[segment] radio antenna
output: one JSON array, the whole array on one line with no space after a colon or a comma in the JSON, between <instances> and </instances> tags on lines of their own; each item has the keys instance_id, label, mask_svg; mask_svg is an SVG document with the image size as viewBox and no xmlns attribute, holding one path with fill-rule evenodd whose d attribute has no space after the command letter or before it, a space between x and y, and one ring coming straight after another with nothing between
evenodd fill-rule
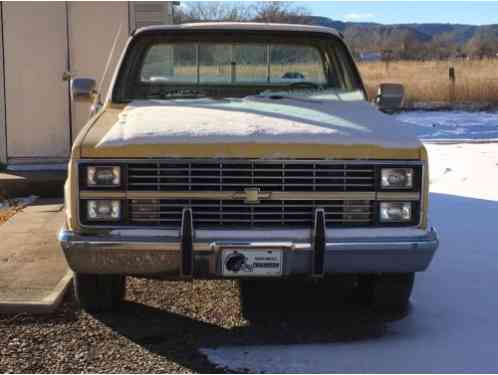
<instances>
[{"instance_id":1,"label":"radio antenna","mask_svg":"<svg viewBox=\"0 0 498 375\"><path fill-rule=\"evenodd\" d=\"M106 63L102 77L98 87L98 100L100 101L101 96L105 78L109 69L114 52L117 45L118 38L121 32L122 27L122 23L121 22L116 33L114 37L113 43L108 57Z\"/></svg>"}]
</instances>

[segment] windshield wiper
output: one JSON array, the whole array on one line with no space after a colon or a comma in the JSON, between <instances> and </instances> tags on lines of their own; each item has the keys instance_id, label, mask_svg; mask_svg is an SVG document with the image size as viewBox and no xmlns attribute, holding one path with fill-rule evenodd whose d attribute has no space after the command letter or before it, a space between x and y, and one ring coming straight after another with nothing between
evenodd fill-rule
<instances>
[{"instance_id":1,"label":"windshield wiper","mask_svg":"<svg viewBox=\"0 0 498 375\"><path fill-rule=\"evenodd\" d=\"M268 89L257 94L257 96L266 97L272 99L297 98L299 97L303 98L311 96L317 93L321 93L327 90L325 88L315 83L306 81L301 81L290 84L287 88L281 88L277 90Z\"/></svg>"},{"instance_id":2,"label":"windshield wiper","mask_svg":"<svg viewBox=\"0 0 498 375\"><path fill-rule=\"evenodd\" d=\"M154 93L148 95L149 98L172 99L192 99L206 97L208 96L206 92L202 90L194 89L176 89L172 90L165 90Z\"/></svg>"}]
</instances>

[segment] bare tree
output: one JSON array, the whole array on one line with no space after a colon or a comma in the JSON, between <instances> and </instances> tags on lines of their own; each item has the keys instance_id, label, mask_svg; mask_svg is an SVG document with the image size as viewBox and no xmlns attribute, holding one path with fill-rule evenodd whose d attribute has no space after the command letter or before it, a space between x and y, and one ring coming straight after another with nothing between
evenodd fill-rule
<instances>
[{"instance_id":1,"label":"bare tree","mask_svg":"<svg viewBox=\"0 0 498 375\"><path fill-rule=\"evenodd\" d=\"M259 22L291 23L308 23L307 17L311 14L306 8L300 7L296 7L292 2L278 1L259 1L254 4L254 21Z\"/></svg>"},{"instance_id":2,"label":"bare tree","mask_svg":"<svg viewBox=\"0 0 498 375\"><path fill-rule=\"evenodd\" d=\"M297 7L291 2L266 1L246 2L201 1L197 2L184 2L182 6L175 11L175 23L210 21L242 21L265 22L296 23L307 23L306 17L310 14L308 10L301 7Z\"/></svg>"},{"instance_id":3,"label":"bare tree","mask_svg":"<svg viewBox=\"0 0 498 375\"><path fill-rule=\"evenodd\" d=\"M498 36L488 27L484 27L475 34L465 45L465 49L468 54L479 58L492 57L496 56L498 52Z\"/></svg>"},{"instance_id":4,"label":"bare tree","mask_svg":"<svg viewBox=\"0 0 498 375\"><path fill-rule=\"evenodd\" d=\"M184 2L183 6L177 10L176 15L175 23L211 21L247 21L252 18L252 5L241 2L204 1L197 2Z\"/></svg>"}]
</instances>

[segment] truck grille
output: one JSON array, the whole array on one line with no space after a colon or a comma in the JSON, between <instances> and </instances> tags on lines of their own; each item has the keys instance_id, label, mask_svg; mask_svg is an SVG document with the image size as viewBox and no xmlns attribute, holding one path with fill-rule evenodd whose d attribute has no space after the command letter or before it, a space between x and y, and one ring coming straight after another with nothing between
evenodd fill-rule
<instances>
[{"instance_id":1,"label":"truck grille","mask_svg":"<svg viewBox=\"0 0 498 375\"><path fill-rule=\"evenodd\" d=\"M361 200L349 201L340 200L330 201L263 201L257 204L253 205L237 200L171 200L138 199L128 201L129 223L134 225L176 227L181 225L182 210L188 206L192 209L194 225L197 228L207 227L211 228L219 226L224 228L229 227L311 227L313 222L315 208L321 208L325 210L327 223L333 226L364 226L372 224L373 218L373 202Z\"/></svg>"},{"instance_id":2,"label":"truck grille","mask_svg":"<svg viewBox=\"0 0 498 375\"><path fill-rule=\"evenodd\" d=\"M346 163L337 163L329 161L275 161L253 160L207 160L203 161L175 160L170 162L160 161L138 163L129 163L128 168L128 190L133 191L242 191L249 187L256 187L263 191L312 191L345 192L351 191L364 192L375 190L375 168L372 164Z\"/></svg>"}]
</instances>

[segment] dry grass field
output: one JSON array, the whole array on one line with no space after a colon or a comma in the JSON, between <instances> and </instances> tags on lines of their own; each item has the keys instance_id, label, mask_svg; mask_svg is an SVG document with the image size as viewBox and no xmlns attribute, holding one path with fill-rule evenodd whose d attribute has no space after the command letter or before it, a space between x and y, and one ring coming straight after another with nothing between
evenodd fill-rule
<instances>
[{"instance_id":1,"label":"dry grass field","mask_svg":"<svg viewBox=\"0 0 498 375\"><path fill-rule=\"evenodd\" d=\"M416 102L434 102L447 103L451 102L451 84L449 78L449 67L454 66L456 77L453 102L460 103L498 104L498 59L486 59L480 60L430 61L394 61L387 64L383 62L376 62L360 63L359 67L371 98L375 95L377 86L383 82L390 82L401 83L405 86L406 94L406 104L410 105Z\"/></svg>"}]
</instances>

